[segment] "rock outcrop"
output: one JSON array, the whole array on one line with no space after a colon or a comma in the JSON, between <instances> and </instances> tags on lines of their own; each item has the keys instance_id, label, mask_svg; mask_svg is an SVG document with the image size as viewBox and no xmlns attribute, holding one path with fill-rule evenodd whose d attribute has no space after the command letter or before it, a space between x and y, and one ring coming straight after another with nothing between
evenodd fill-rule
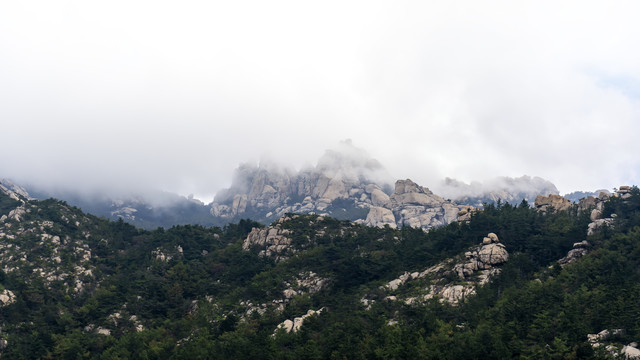
<instances>
[{"instance_id":1,"label":"rock outcrop","mask_svg":"<svg viewBox=\"0 0 640 360\"><path fill-rule=\"evenodd\" d=\"M627 199L632 196L631 191L631 187L627 185L623 185L619 187L619 188L616 192L621 198L626 200Z\"/></svg>"},{"instance_id":2,"label":"rock outcrop","mask_svg":"<svg viewBox=\"0 0 640 360\"><path fill-rule=\"evenodd\" d=\"M316 273L312 272L306 272L298 275L293 281L285 283L287 287L283 292L284 298L288 300L306 293L311 294L316 293L326 286L329 280L328 279L319 277Z\"/></svg>"},{"instance_id":3,"label":"rock outcrop","mask_svg":"<svg viewBox=\"0 0 640 360\"><path fill-rule=\"evenodd\" d=\"M297 317L292 320L288 319L279 324L274 333L274 336L277 332L277 330L282 329L288 333L293 332L297 332L301 327L306 319L312 316L318 315L325 309L322 308L318 310L310 310L305 314L299 317Z\"/></svg>"},{"instance_id":4,"label":"rock outcrop","mask_svg":"<svg viewBox=\"0 0 640 360\"><path fill-rule=\"evenodd\" d=\"M615 220L616 214L612 214L612 217L608 218L598 219L588 224L587 233L588 236L592 235L597 231L602 228L606 226L613 226L615 222Z\"/></svg>"},{"instance_id":5,"label":"rock outcrop","mask_svg":"<svg viewBox=\"0 0 640 360\"><path fill-rule=\"evenodd\" d=\"M394 214L390 209L378 206L372 206L364 222L365 225L370 226L374 226L381 227L388 226L392 228L397 228L396 220Z\"/></svg>"},{"instance_id":6,"label":"rock outcrop","mask_svg":"<svg viewBox=\"0 0 640 360\"><path fill-rule=\"evenodd\" d=\"M0 307L8 306L9 305L13 304L16 300L16 298L13 292L9 290L5 289L0 293Z\"/></svg>"},{"instance_id":7,"label":"rock outcrop","mask_svg":"<svg viewBox=\"0 0 640 360\"><path fill-rule=\"evenodd\" d=\"M590 246L589 242L585 240L586 241L578 242L573 244L573 249L568 252L567 256L557 261L562 267L577 260L585 255L589 252Z\"/></svg>"},{"instance_id":8,"label":"rock outcrop","mask_svg":"<svg viewBox=\"0 0 640 360\"><path fill-rule=\"evenodd\" d=\"M601 218L604 207L605 202L609 200L610 196L607 192L601 192L597 197L591 196L586 197L579 200L578 205L578 212L590 211L590 218L593 222Z\"/></svg>"},{"instance_id":9,"label":"rock outcrop","mask_svg":"<svg viewBox=\"0 0 640 360\"><path fill-rule=\"evenodd\" d=\"M464 260L460 261L453 259L448 259L421 272L406 272L397 278L390 281L381 288L386 291L393 293L406 284L413 281L421 281L427 284L420 295L404 297L405 304L413 304L436 298L443 302L455 304L465 300L469 296L475 294L476 288L489 282L491 278L500 272L500 266L508 261L509 255L504 245L500 243L498 236L494 233L490 233L483 239L482 244L471 249L464 254ZM396 301L402 299L395 295L384 297L388 301ZM364 298L360 301L367 306L374 300ZM457 281L450 281L452 275L457 276Z\"/></svg>"},{"instance_id":10,"label":"rock outcrop","mask_svg":"<svg viewBox=\"0 0 640 360\"><path fill-rule=\"evenodd\" d=\"M288 258L298 250L291 248L292 239L288 237L291 231L282 228L281 224L291 218L283 217L276 223L274 225L263 228L253 228L244 241L242 246L244 250L255 249L259 249L259 256L274 257L277 262Z\"/></svg>"},{"instance_id":11,"label":"rock outcrop","mask_svg":"<svg viewBox=\"0 0 640 360\"><path fill-rule=\"evenodd\" d=\"M534 206L540 211L547 211L552 208L555 211L562 211L567 210L571 205L571 201L559 195L549 194L548 196L538 195L535 199Z\"/></svg>"},{"instance_id":12,"label":"rock outcrop","mask_svg":"<svg viewBox=\"0 0 640 360\"><path fill-rule=\"evenodd\" d=\"M395 217L398 226L404 226L417 227L425 229L450 223L456 220L459 212L464 208L459 206L436 195L427 188L420 186L409 179L404 180L398 180L395 185L395 191L390 197L391 209Z\"/></svg>"},{"instance_id":13,"label":"rock outcrop","mask_svg":"<svg viewBox=\"0 0 640 360\"><path fill-rule=\"evenodd\" d=\"M496 266L505 263L508 259L508 254L504 245L500 243L497 235L493 233L489 233L487 237L484 238L481 246L465 253L466 262L457 264L453 268L454 272L462 279L466 279L472 276L478 271L481 271L479 284L484 284L493 273L491 271Z\"/></svg>"},{"instance_id":14,"label":"rock outcrop","mask_svg":"<svg viewBox=\"0 0 640 360\"><path fill-rule=\"evenodd\" d=\"M590 211L590 219L592 222L588 224L587 233L588 236L592 235L600 229L607 226L614 226L615 222L616 214L612 214L607 218L602 218L605 204L611 197L611 195L605 192L600 192L597 198L591 196L581 199L578 203L578 212ZM631 195L629 186L620 186L620 189L612 196L619 196L627 200Z\"/></svg>"},{"instance_id":15,"label":"rock outcrop","mask_svg":"<svg viewBox=\"0 0 640 360\"><path fill-rule=\"evenodd\" d=\"M621 345L620 343L612 342L615 337L621 337L626 335L626 331L623 329L606 329L596 334L587 334L587 342L594 348L604 348L607 353L613 358L616 358L620 356L624 359L640 359L640 350L637 342L632 342L627 345Z\"/></svg>"},{"instance_id":16,"label":"rock outcrop","mask_svg":"<svg viewBox=\"0 0 640 360\"><path fill-rule=\"evenodd\" d=\"M0 179L0 191L4 193L14 200L23 202L26 200L32 199L31 197L25 188L16 184L8 179Z\"/></svg>"},{"instance_id":17,"label":"rock outcrop","mask_svg":"<svg viewBox=\"0 0 640 360\"><path fill-rule=\"evenodd\" d=\"M472 206L462 206L461 210L458 212L456 221L459 222L467 222L471 220L472 215L478 210Z\"/></svg>"}]
</instances>

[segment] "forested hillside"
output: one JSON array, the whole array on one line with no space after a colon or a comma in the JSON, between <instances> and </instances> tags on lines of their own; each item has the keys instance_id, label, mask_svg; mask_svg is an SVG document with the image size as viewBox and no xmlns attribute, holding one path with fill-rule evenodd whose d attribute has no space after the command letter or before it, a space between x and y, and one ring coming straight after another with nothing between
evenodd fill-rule
<instances>
[{"instance_id":1,"label":"forested hillside","mask_svg":"<svg viewBox=\"0 0 640 360\"><path fill-rule=\"evenodd\" d=\"M298 359L353 359L604 358L640 339L640 193L634 186L628 196L612 198L604 204L600 226L587 237L591 209L579 209L576 204L566 211L532 209L528 203L487 205L468 220L425 231L406 227L399 229L369 227L327 217L289 214L267 227L247 219L224 227L178 226L169 229L141 230L122 222L112 222L82 213L79 209L55 200L34 201L0 192L0 346L3 359L115 359ZM488 249L504 249L501 258L474 262ZM462 297L446 296L445 289L462 289ZM587 337L611 328L611 336Z\"/></svg>"}]
</instances>

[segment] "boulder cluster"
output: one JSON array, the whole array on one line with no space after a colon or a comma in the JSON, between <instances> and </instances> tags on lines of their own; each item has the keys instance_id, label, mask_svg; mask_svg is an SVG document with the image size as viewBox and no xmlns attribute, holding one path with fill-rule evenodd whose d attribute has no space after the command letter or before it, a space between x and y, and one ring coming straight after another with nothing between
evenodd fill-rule
<instances>
[{"instance_id":1,"label":"boulder cluster","mask_svg":"<svg viewBox=\"0 0 640 360\"><path fill-rule=\"evenodd\" d=\"M537 210L546 212L551 209L555 211L563 211L569 209L571 206L571 201L559 195L553 194L549 194L548 196L542 195L538 195L535 199L534 204Z\"/></svg>"},{"instance_id":2,"label":"boulder cluster","mask_svg":"<svg viewBox=\"0 0 640 360\"><path fill-rule=\"evenodd\" d=\"M475 294L476 286L481 286L487 283L492 277L500 272L500 266L508 261L509 255L505 247L499 240L498 236L494 233L488 233L481 244L464 253L464 260L457 262L453 259L448 259L421 272L407 272L383 285L381 289L392 293L409 281L423 279L429 282L422 295L408 297L403 300L407 304L412 304L438 297L441 302L453 304L463 301L466 297ZM391 295L383 298L388 301L398 301L398 296ZM373 300L364 298L360 301L367 307ZM457 275L458 281L450 281L452 273Z\"/></svg>"},{"instance_id":3,"label":"boulder cluster","mask_svg":"<svg viewBox=\"0 0 640 360\"><path fill-rule=\"evenodd\" d=\"M621 185L617 191L617 194L622 197L621 198L626 200L627 199L632 196L631 191L631 187L627 185L623 185L622 187Z\"/></svg>"},{"instance_id":4,"label":"boulder cluster","mask_svg":"<svg viewBox=\"0 0 640 360\"><path fill-rule=\"evenodd\" d=\"M602 218L605 202L609 200L611 196L609 193L604 192L600 192L597 197L591 196L581 199L578 203L578 212L590 211L590 217L591 223L588 224L587 233L588 236L592 235L600 229L606 226L611 226L615 223L616 214L612 214L607 218ZM628 194L629 186L621 186L622 192L621 194L619 189L617 193L612 196L624 196L624 194Z\"/></svg>"},{"instance_id":5,"label":"boulder cluster","mask_svg":"<svg viewBox=\"0 0 640 360\"><path fill-rule=\"evenodd\" d=\"M242 246L244 250L255 249L255 248L259 249L259 256L274 257L278 261L284 260L290 257L292 253L296 253L296 249L291 248L292 239L288 237L290 234L290 230L282 228L282 223L290 219L287 217L283 217L274 225L263 228L253 228L244 241Z\"/></svg>"},{"instance_id":6,"label":"boulder cluster","mask_svg":"<svg viewBox=\"0 0 640 360\"><path fill-rule=\"evenodd\" d=\"M596 334L587 334L587 342L594 348L602 348L614 358L615 358L621 355L623 359L640 359L640 350L637 342L632 342L627 345L622 345L620 348L620 344L614 345L610 340L615 337L619 337L627 335L625 329L605 329Z\"/></svg>"},{"instance_id":7,"label":"boulder cluster","mask_svg":"<svg viewBox=\"0 0 640 360\"><path fill-rule=\"evenodd\" d=\"M463 206L459 212L458 212L456 221L459 222L466 222L470 221L471 217L477 210L477 209L472 206Z\"/></svg>"},{"instance_id":8,"label":"boulder cluster","mask_svg":"<svg viewBox=\"0 0 640 360\"><path fill-rule=\"evenodd\" d=\"M508 253L504 245L499 242L498 236L494 233L490 233L484 238L481 246L465 253L466 262L454 265L454 272L462 279L467 279L473 275L478 271L482 271L480 284L484 284L488 279L489 272L496 266L505 263L508 259Z\"/></svg>"},{"instance_id":9,"label":"boulder cluster","mask_svg":"<svg viewBox=\"0 0 640 360\"><path fill-rule=\"evenodd\" d=\"M0 307L3 307L12 304L16 301L16 298L13 292L9 290L5 289L0 293Z\"/></svg>"},{"instance_id":10,"label":"boulder cluster","mask_svg":"<svg viewBox=\"0 0 640 360\"><path fill-rule=\"evenodd\" d=\"M326 286L329 280L328 279L319 277L315 272L309 271L311 272L303 273L299 274L293 281L284 283L288 287L283 292L284 298L288 300L292 299L296 296L302 295L306 293L312 294L316 293Z\"/></svg>"},{"instance_id":11,"label":"boulder cluster","mask_svg":"<svg viewBox=\"0 0 640 360\"><path fill-rule=\"evenodd\" d=\"M605 202L610 199L610 194L605 192L600 192L597 197L593 196L589 196L582 199L578 202L578 211L581 212L590 211L590 217L591 221L595 221L601 218L604 207Z\"/></svg>"},{"instance_id":12,"label":"boulder cluster","mask_svg":"<svg viewBox=\"0 0 640 360\"><path fill-rule=\"evenodd\" d=\"M557 261L562 266L573 262L587 254L589 252L590 244L587 240L579 242L574 243L572 248L564 258Z\"/></svg>"},{"instance_id":13,"label":"boulder cluster","mask_svg":"<svg viewBox=\"0 0 640 360\"><path fill-rule=\"evenodd\" d=\"M288 333L293 332L297 332L301 327L306 319L312 316L319 315L325 308L321 308L318 310L314 310L310 309L307 313L299 317L296 317L292 320L288 319L279 324L276 330L282 329Z\"/></svg>"}]
</instances>

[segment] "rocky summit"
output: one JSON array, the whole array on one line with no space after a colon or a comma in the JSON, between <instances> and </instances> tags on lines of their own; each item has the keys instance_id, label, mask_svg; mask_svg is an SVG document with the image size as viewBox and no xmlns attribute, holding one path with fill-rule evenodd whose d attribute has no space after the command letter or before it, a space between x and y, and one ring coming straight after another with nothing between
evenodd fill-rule
<instances>
[{"instance_id":1,"label":"rocky summit","mask_svg":"<svg viewBox=\"0 0 640 360\"><path fill-rule=\"evenodd\" d=\"M348 220L369 226L399 228L405 226L426 230L456 221L466 221L486 204L503 203L520 204L523 199L531 203L539 194L558 194L557 188L549 181L536 177L523 176L518 178L498 177L483 183L475 182L468 184L447 177L442 183L430 184L431 188L420 185L410 179L395 180L378 161L372 158L364 151L345 141L334 150L327 150L314 166L308 166L300 170L292 170L267 161L259 164L243 164L236 169L230 187L217 192L213 202L206 204L196 199L153 189L118 191L106 189L95 189L88 191L41 188L29 186L28 192L8 180L0 180L0 185L26 198L46 199L51 198L62 199L71 205L80 207L83 211L112 220L120 219L135 226L150 230L159 227L168 228L175 225L196 224L206 226L222 226L244 219L251 219L266 225L290 213L327 215L341 220Z\"/></svg>"},{"instance_id":2,"label":"rocky summit","mask_svg":"<svg viewBox=\"0 0 640 360\"><path fill-rule=\"evenodd\" d=\"M427 188L419 185L409 179L396 181L393 191L387 173L376 160L371 159L361 160L362 153L354 160L352 152L340 152L328 151L319 161L317 166L297 172L282 169L272 166L259 166L243 165L237 169L232 186L218 193L211 206L211 215L230 220L248 218L269 222L278 219L288 213L312 213L350 220L371 226L381 227L388 226L393 228L407 226L427 229L456 221L459 211L468 210L468 206L460 206L435 194Z\"/></svg>"}]
</instances>

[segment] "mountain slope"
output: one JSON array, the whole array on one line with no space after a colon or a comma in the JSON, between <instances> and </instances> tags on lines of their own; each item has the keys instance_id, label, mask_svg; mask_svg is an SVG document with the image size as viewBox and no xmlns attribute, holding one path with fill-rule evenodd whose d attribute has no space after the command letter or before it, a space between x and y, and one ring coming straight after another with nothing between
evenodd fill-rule
<instances>
[{"instance_id":1,"label":"mountain slope","mask_svg":"<svg viewBox=\"0 0 640 360\"><path fill-rule=\"evenodd\" d=\"M577 205L566 211L538 211L527 206L490 205L464 223L454 223L433 230L377 228L315 215L289 215L267 227L248 221L217 228L186 226L147 231L90 216L62 202L28 200L3 188L0 200L18 198L0 224L0 283L1 349L3 358L300 358L419 358L596 357L586 335L624 327L625 336L609 339L610 347L640 339L637 297L640 293L637 257L640 234L640 194L635 187L603 204L601 217L616 220L587 236L590 208L578 212ZM482 239L493 232L509 255L490 261L483 254L496 254ZM588 250L561 267L557 262L584 240ZM449 296L441 289L464 289L474 278L480 280L464 298ZM485 282L477 271L457 271L474 267L490 270ZM501 270L496 272L479 264L466 266L476 259Z\"/></svg>"}]
</instances>

